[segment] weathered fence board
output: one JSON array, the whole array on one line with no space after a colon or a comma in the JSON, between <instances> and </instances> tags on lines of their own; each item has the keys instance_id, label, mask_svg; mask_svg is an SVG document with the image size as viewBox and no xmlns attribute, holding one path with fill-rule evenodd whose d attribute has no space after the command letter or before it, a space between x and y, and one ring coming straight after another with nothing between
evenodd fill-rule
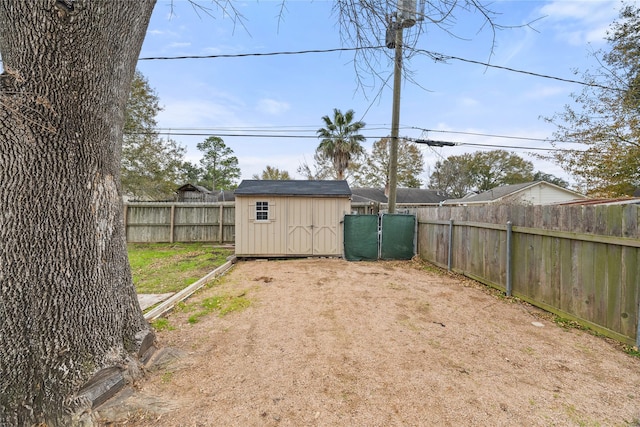
<instances>
[{"instance_id":1,"label":"weathered fence board","mask_svg":"<svg viewBox=\"0 0 640 427\"><path fill-rule=\"evenodd\" d=\"M416 211L419 222L418 251L421 257L444 267L449 266L449 251L451 251L451 269L482 281L499 289L507 290L507 262L510 268L513 294L557 314L579 321L599 331L629 344L640 344L638 333L638 318L640 278L640 233L638 229L639 206L634 204L589 206L535 206L425 207ZM510 252L506 245L507 221L512 223L512 246ZM448 232L453 219L453 230L451 239Z\"/></svg>"},{"instance_id":2,"label":"weathered fence board","mask_svg":"<svg viewBox=\"0 0 640 427\"><path fill-rule=\"evenodd\" d=\"M125 220L127 242L211 242L226 243L233 242L235 238L235 202L219 202L217 203L133 203L125 205Z\"/></svg>"}]
</instances>

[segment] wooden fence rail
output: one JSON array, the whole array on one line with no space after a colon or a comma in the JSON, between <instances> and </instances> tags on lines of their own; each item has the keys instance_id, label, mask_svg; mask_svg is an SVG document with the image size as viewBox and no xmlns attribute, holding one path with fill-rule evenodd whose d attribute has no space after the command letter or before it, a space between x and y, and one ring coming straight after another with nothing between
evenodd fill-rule
<instances>
[{"instance_id":1,"label":"wooden fence rail","mask_svg":"<svg viewBox=\"0 0 640 427\"><path fill-rule=\"evenodd\" d=\"M640 333L638 326L640 295L640 230L638 226L639 207L635 205L613 205L608 206L504 206L423 208L418 210L418 252L422 258L502 290L553 313L579 322L601 333L631 345L640 345Z\"/></svg>"},{"instance_id":2,"label":"wooden fence rail","mask_svg":"<svg viewBox=\"0 0 640 427\"><path fill-rule=\"evenodd\" d=\"M124 213L127 242L202 242L235 243L235 202L231 202L219 202L197 203L193 202L171 203L155 203L145 202L125 204ZM375 206L365 203L351 203L352 211L359 213L370 213Z\"/></svg>"},{"instance_id":3,"label":"wooden fence rail","mask_svg":"<svg viewBox=\"0 0 640 427\"><path fill-rule=\"evenodd\" d=\"M234 242L235 236L235 202L220 202L218 203L132 203L126 204L124 213L127 242L212 242L225 243Z\"/></svg>"}]
</instances>

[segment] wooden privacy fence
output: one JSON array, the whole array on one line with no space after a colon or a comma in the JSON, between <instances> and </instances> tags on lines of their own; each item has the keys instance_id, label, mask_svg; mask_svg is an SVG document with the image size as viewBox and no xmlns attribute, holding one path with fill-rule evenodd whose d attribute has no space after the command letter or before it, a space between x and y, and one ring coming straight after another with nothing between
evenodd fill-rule
<instances>
[{"instance_id":1,"label":"wooden privacy fence","mask_svg":"<svg viewBox=\"0 0 640 427\"><path fill-rule=\"evenodd\" d=\"M202 242L235 243L235 202L231 202L205 202L201 203L189 202L164 203L148 202L131 203L125 204L124 213L127 242ZM365 214L379 211L380 206L368 203L351 203L351 212ZM399 209L409 210L399 205Z\"/></svg>"},{"instance_id":2,"label":"wooden privacy fence","mask_svg":"<svg viewBox=\"0 0 640 427\"><path fill-rule=\"evenodd\" d=\"M618 205L582 206L520 206L444 207L422 208L417 211L418 223L418 253L424 259L497 288L562 317L577 321L600 333L628 344L640 346L640 331L638 326L640 295L640 230L638 226L639 206L634 204Z\"/></svg>"},{"instance_id":3,"label":"wooden privacy fence","mask_svg":"<svg viewBox=\"0 0 640 427\"><path fill-rule=\"evenodd\" d=\"M219 202L217 203L133 203L125 204L124 213L127 242L216 242L221 243L234 242L235 234L235 202Z\"/></svg>"}]
</instances>

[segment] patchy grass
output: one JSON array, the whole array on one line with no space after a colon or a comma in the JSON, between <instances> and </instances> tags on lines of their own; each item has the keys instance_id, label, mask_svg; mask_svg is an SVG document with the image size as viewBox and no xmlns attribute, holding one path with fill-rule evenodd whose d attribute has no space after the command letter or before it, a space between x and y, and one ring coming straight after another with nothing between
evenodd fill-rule
<instances>
[{"instance_id":1,"label":"patchy grass","mask_svg":"<svg viewBox=\"0 0 640 427\"><path fill-rule=\"evenodd\" d=\"M166 318L159 318L151 322L152 327L157 331L162 331L166 330L170 331L175 329L175 327L170 324L168 319Z\"/></svg>"},{"instance_id":2,"label":"patchy grass","mask_svg":"<svg viewBox=\"0 0 640 427\"><path fill-rule=\"evenodd\" d=\"M251 304L249 299L245 297L245 293L236 296L232 295L222 295L214 296L204 299L200 304L199 310L188 318L188 322L192 324L197 323L201 317L205 316L215 311L218 312L218 316L223 316L231 312L243 310Z\"/></svg>"},{"instance_id":3,"label":"patchy grass","mask_svg":"<svg viewBox=\"0 0 640 427\"><path fill-rule=\"evenodd\" d=\"M623 351L629 355L638 358L640 358L640 350L635 346L623 345ZM639 425L640 427L640 423L636 424L633 425Z\"/></svg>"},{"instance_id":4,"label":"patchy grass","mask_svg":"<svg viewBox=\"0 0 640 427\"><path fill-rule=\"evenodd\" d=\"M208 243L178 243L170 244L158 243L148 244L128 244L129 260L137 292L141 294L149 293L156 294L179 291L198 280L208 273L226 262L226 258L234 253L232 249L221 248Z\"/></svg>"}]
</instances>

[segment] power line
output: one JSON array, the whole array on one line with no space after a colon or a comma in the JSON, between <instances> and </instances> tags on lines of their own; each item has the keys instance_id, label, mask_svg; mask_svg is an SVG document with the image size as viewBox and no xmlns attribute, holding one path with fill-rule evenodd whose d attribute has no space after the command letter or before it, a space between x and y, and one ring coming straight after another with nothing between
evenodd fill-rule
<instances>
[{"instance_id":1,"label":"power line","mask_svg":"<svg viewBox=\"0 0 640 427\"><path fill-rule=\"evenodd\" d=\"M265 138L304 139L317 139L317 136L311 135L279 134L239 133L198 132L128 132L129 135L135 134L139 135L150 134L155 134L161 136L200 136L207 137L211 136L226 137ZM487 144L460 142L436 141L412 138L413 137L399 137L399 139L426 145L430 147L459 146L469 146L484 147L500 149L508 149L530 151L541 151L570 152L577 151L574 149L551 148L541 147L532 147L497 144ZM382 136L365 136L366 138L379 139L388 138L388 135ZM550 143L555 142L563 142L554 140L539 140Z\"/></svg>"},{"instance_id":2,"label":"power line","mask_svg":"<svg viewBox=\"0 0 640 427\"><path fill-rule=\"evenodd\" d=\"M426 144L427 146L434 147L453 146L460 145L454 142L442 141L428 140L422 139L412 139L411 141L418 144Z\"/></svg>"},{"instance_id":3,"label":"power line","mask_svg":"<svg viewBox=\"0 0 640 427\"><path fill-rule=\"evenodd\" d=\"M280 132L291 131L308 133L309 132L317 133L318 125L301 125L297 126L276 125L272 126L254 126L232 127L175 127L155 128L154 131L165 133L191 132L191 131L215 133L216 132L244 132L248 131L263 132ZM388 125L374 125L373 127L369 126L364 131L380 130L384 130L388 129ZM143 133L151 133L149 132L140 132Z\"/></svg>"},{"instance_id":4,"label":"power line","mask_svg":"<svg viewBox=\"0 0 640 427\"><path fill-rule=\"evenodd\" d=\"M592 83L540 73L491 64L486 62L474 60L427 50L412 48L406 45L405 49L410 50L427 55L437 62L445 62L449 60L454 60L473 64L531 76L591 87L595 87L607 90L620 91L624 89L614 88L596 83ZM294 51L286 51L228 54L200 55L171 56L153 57L143 57L137 59L141 60L173 60L196 59L207 59L230 58L293 55L340 52L367 50L386 49L386 46L361 46L363 47L343 48L317 49L313 49Z\"/></svg>"},{"instance_id":5,"label":"power line","mask_svg":"<svg viewBox=\"0 0 640 427\"><path fill-rule=\"evenodd\" d=\"M229 58L274 56L322 53L343 52L365 50L386 49L386 46L363 46L365 47L341 48L319 49L312 49L296 51L285 51L257 53L224 54L206 55L163 56L153 57L141 57L137 59L141 61L159 60L209 59ZM405 49L425 54L437 62L445 62L449 60L454 60L517 73L569 83L577 84L589 87L595 87L607 90L618 91L624 91L624 89L610 87L596 83L585 82L573 79L569 79L545 74L492 64L486 62L474 60L422 49L412 48L406 45ZM0 63L4 62L0 58Z\"/></svg>"},{"instance_id":6,"label":"power line","mask_svg":"<svg viewBox=\"0 0 640 427\"><path fill-rule=\"evenodd\" d=\"M547 79L551 79L564 82L577 84L590 87L596 87L607 90L619 91L623 91L623 89L615 88L595 83L591 83L548 75L540 73L522 70L509 67L496 65L480 61L474 60L443 54L436 52L420 49L414 49L407 47L408 50L412 50L415 52L427 54L429 56L437 62L444 62L448 60L455 60L468 63L485 66L485 67L498 69Z\"/></svg>"},{"instance_id":7,"label":"power line","mask_svg":"<svg viewBox=\"0 0 640 427\"><path fill-rule=\"evenodd\" d=\"M504 145L490 144L468 143L459 143L446 141L442 141L422 139L407 139L417 144L424 144L430 147L442 147L447 146L451 147L456 146L475 146L482 147L503 148L520 149L524 150L547 151L572 151L553 148L539 147L527 147Z\"/></svg>"},{"instance_id":8,"label":"power line","mask_svg":"<svg viewBox=\"0 0 640 427\"><path fill-rule=\"evenodd\" d=\"M574 151L576 150L566 149L549 148L541 147L524 147L518 146L502 145L471 143L458 143L454 145L475 146L479 147L502 148L507 148L521 150L544 151Z\"/></svg>"},{"instance_id":9,"label":"power line","mask_svg":"<svg viewBox=\"0 0 640 427\"><path fill-rule=\"evenodd\" d=\"M228 58L251 57L276 56L285 55L294 55L318 53L325 53L349 51L370 50L384 48L384 46L372 46L370 47L338 48L322 49L312 49L296 51L284 51L260 53L219 54L211 55L197 55L175 56L153 57L146 57L138 58L138 60L172 60L195 59L207 59Z\"/></svg>"},{"instance_id":10,"label":"power line","mask_svg":"<svg viewBox=\"0 0 640 427\"><path fill-rule=\"evenodd\" d=\"M255 136L246 132L275 133L280 133L289 131L300 132L317 132L317 125L276 125L274 126L259 126L253 127L249 126L237 127L187 127L155 128L154 132L162 135L189 136L206 136L214 134L224 136ZM473 132L448 130L431 129L412 126L402 125L401 129L414 129L429 133L435 133L452 134L516 140L540 142L557 142L581 144L583 142L577 141L561 141L545 138L541 138ZM368 126L364 131L385 130L389 129L387 124L374 124L372 128ZM286 137L315 138L318 136L300 135L291 135ZM382 136L364 136L368 138L388 138L388 135ZM416 139L414 138L406 137L405 139ZM139 132L142 134L152 132ZM231 132L243 132L239 134ZM270 135L264 135L264 137L270 137ZM276 137L280 135L272 135Z\"/></svg>"},{"instance_id":11,"label":"power line","mask_svg":"<svg viewBox=\"0 0 640 427\"><path fill-rule=\"evenodd\" d=\"M549 141L549 139L543 138L537 138L516 136L512 136L492 134L488 134L472 132L458 131L437 130L431 129L427 129L416 127L412 127L413 129L420 130L426 132L431 132L444 133L465 135L476 136L488 137L509 139L547 142Z\"/></svg>"}]
</instances>

